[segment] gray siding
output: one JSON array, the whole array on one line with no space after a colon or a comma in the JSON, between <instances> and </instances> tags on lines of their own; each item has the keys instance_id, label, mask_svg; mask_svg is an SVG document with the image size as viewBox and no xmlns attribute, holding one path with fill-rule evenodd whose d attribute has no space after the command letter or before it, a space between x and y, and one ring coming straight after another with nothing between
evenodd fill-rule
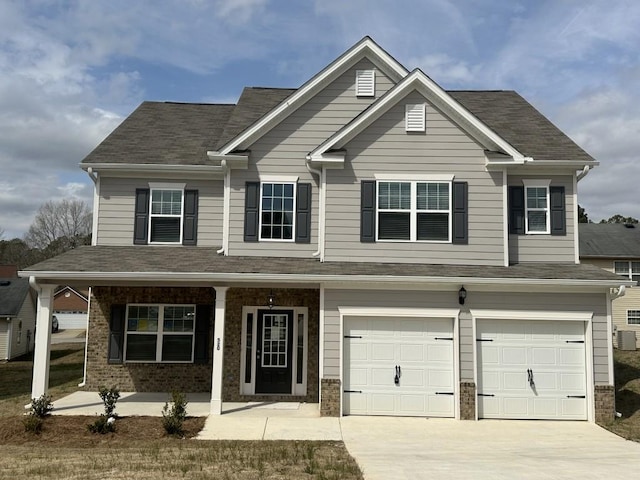
<instances>
[{"instance_id":1,"label":"gray siding","mask_svg":"<svg viewBox=\"0 0 640 480\"><path fill-rule=\"evenodd\" d=\"M511 263L526 262L565 262L575 263L574 224L573 177L569 176L552 176L548 175L528 176L520 176L508 175L508 185L523 185L522 178L535 179L551 179L551 186L565 186L566 222L566 236L539 235L509 235L509 258Z\"/></svg>"},{"instance_id":2,"label":"gray siding","mask_svg":"<svg viewBox=\"0 0 640 480\"><path fill-rule=\"evenodd\" d=\"M133 231L135 196L136 188L149 188L149 182L166 183L186 183L186 189L197 189L199 193L198 218L198 246L216 247L222 245L223 203L223 180L181 180L177 178L171 180L161 179L123 178L102 177L100 181L100 200L98 223L98 245L127 246L133 244Z\"/></svg>"},{"instance_id":3,"label":"gray siding","mask_svg":"<svg viewBox=\"0 0 640 480\"><path fill-rule=\"evenodd\" d=\"M347 164L344 170L329 170L327 176L326 247L326 261L370 261L427 263L504 265L502 173L486 172L484 149L439 111L427 103L426 134L406 133L404 124L405 104L427 101L415 91L390 109L363 132L346 144ZM469 185L469 245L454 245L449 243L395 242L360 243L360 180L374 178L374 174L404 174L409 181L416 175L455 174L455 181L466 181ZM396 157L402 160L398 163L394 162Z\"/></svg>"},{"instance_id":4,"label":"gray siding","mask_svg":"<svg viewBox=\"0 0 640 480\"><path fill-rule=\"evenodd\" d=\"M8 340L9 342L8 336L9 324L4 316L3 318L0 318L0 360L6 360L8 356Z\"/></svg>"},{"instance_id":5,"label":"gray siding","mask_svg":"<svg viewBox=\"0 0 640 480\"><path fill-rule=\"evenodd\" d=\"M460 359L460 381L474 381L473 330L470 309L504 309L504 310L593 312L593 348L594 380L596 385L607 385L613 381L608 378L607 349L606 294L520 293L507 294L503 292L494 293L470 292L465 305L459 317ZM339 307L353 307L374 308L378 307L415 308L458 308L457 292L453 291L339 290L325 289L324 370L322 374L324 378L340 378L340 343L341 345Z\"/></svg>"},{"instance_id":6,"label":"gray siding","mask_svg":"<svg viewBox=\"0 0 640 480\"><path fill-rule=\"evenodd\" d=\"M362 60L343 74L249 147L251 152L248 170L233 170L232 177L229 248L229 254L236 255L287 256L302 257L309 256L318 249L318 180L316 176L312 177L305 165L306 155L371 104L375 98L359 98L355 96L355 71L374 67L368 60ZM244 226L244 199L245 181L259 181L261 175L281 176L299 176L299 182L311 182L313 186L312 201L312 235L310 244L297 244L290 242L269 242L247 243L243 242ZM376 99L381 96L392 86L392 82L379 69L376 73Z\"/></svg>"},{"instance_id":7,"label":"gray siding","mask_svg":"<svg viewBox=\"0 0 640 480\"><path fill-rule=\"evenodd\" d=\"M30 294L28 294L17 317L12 320L13 325L12 326L11 353L12 359L27 353L29 349L32 351L34 347L34 336L36 311L35 306ZM20 338L18 335L18 327L20 320L22 323L22 330ZM29 342L27 340L27 333L28 329L31 332Z\"/></svg>"}]
</instances>

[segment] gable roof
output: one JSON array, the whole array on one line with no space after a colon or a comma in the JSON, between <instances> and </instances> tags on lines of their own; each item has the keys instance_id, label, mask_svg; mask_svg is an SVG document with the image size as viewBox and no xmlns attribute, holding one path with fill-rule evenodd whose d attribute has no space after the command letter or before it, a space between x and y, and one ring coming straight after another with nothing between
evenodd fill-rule
<instances>
[{"instance_id":1,"label":"gable roof","mask_svg":"<svg viewBox=\"0 0 640 480\"><path fill-rule=\"evenodd\" d=\"M579 226L579 253L581 258L613 258L640 259L640 225L636 225L630 228L623 224L616 223L610 224L581 223Z\"/></svg>"},{"instance_id":2,"label":"gable roof","mask_svg":"<svg viewBox=\"0 0 640 480\"><path fill-rule=\"evenodd\" d=\"M215 146L235 107L234 105L160 102L149 102L144 102L83 160L82 164L155 164L178 165L206 165L212 163L207 157L206 152Z\"/></svg>"},{"instance_id":3,"label":"gable roof","mask_svg":"<svg viewBox=\"0 0 640 480\"><path fill-rule=\"evenodd\" d=\"M69 292L73 294L82 300L86 302L88 302L88 292L82 292L82 290L78 291L69 286L64 286L64 287L57 291L54 295L54 299L64 292Z\"/></svg>"},{"instance_id":4,"label":"gable roof","mask_svg":"<svg viewBox=\"0 0 640 480\"><path fill-rule=\"evenodd\" d=\"M30 288L28 278L0 278L0 317L14 317L18 315L26 298Z\"/></svg>"}]
</instances>

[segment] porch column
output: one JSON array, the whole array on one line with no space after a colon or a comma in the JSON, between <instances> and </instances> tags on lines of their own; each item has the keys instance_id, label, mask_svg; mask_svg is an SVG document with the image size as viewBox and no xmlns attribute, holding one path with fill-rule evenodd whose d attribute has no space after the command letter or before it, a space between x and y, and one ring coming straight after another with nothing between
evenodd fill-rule
<instances>
[{"instance_id":1,"label":"porch column","mask_svg":"<svg viewBox=\"0 0 640 480\"><path fill-rule=\"evenodd\" d=\"M225 319L225 312L226 292L229 287L214 287L215 295L215 312L214 319L215 325L214 330L213 353L212 388L211 394L210 411L212 415L220 415L222 411L222 395L223 373L224 341Z\"/></svg>"},{"instance_id":2,"label":"porch column","mask_svg":"<svg viewBox=\"0 0 640 480\"><path fill-rule=\"evenodd\" d=\"M35 337L32 388L31 397L36 399L48 392L50 360L51 326L51 319L53 295L56 285L41 285L38 292Z\"/></svg>"}]
</instances>

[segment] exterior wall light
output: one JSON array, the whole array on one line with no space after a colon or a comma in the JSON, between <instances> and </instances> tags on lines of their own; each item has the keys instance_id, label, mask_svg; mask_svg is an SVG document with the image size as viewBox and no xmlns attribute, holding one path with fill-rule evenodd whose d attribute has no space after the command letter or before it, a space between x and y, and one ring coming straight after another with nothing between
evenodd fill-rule
<instances>
[{"instance_id":1,"label":"exterior wall light","mask_svg":"<svg viewBox=\"0 0 640 480\"><path fill-rule=\"evenodd\" d=\"M458 293L459 304L462 305L464 305L466 297L467 297L467 292L466 290L462 285Z\"/></svg>"},{"instance_id":2,"label":"exterior wall light","mask_svg":"<svg viewBox=\"0 0 640 480\"><path fill-rule=\"evenodd\" d=\"M272 290L271 290L269 295L268 298L267 304L268 304L269 309L272 309L275 304L275 297Z\"/></svg>"}]
</instances>

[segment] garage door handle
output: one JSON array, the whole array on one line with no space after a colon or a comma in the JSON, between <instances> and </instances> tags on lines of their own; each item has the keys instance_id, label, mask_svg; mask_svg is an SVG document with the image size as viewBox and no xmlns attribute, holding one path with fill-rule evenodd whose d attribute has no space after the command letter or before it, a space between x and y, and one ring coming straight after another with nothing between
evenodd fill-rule
<instances>
[{"instance_id":1,"label":"garage door handle","mask_svg":"<svg viewBox=\"0 0 640 480\"><path fill-rule=\"evenodd\" d=\"M587 397L584 395L567 395L567 398L575 398L584 399Z\"/></svg>"},{"instance_id":2,"label":"garage door handle","mask_svg":"<svg viewBox=\"0 0 640 480\"><path fill-rule=\"evenodd\" d=\"M453 338L454 337L435 337L435 340L451 340L452 342Z\"/></svg>"},{"instance_id":3,"label":"garage door handle","mask_svg":"<svg viewBox=\"0 0 640 480\"><path fill-rule=\"evenodd\" d=\"M452 392L435 392L436 395L449 395L453 396L455 394Z\"/></svg>"},{"instance_id":4,"label":"garage door handle","mask_svg":"<svg viewBox=\"0 0 640 480\"><path fill-rule=\"evenodd\" d=\"M495 394L490 394L479 393L476 395L480 396L487 397L495 397Z\"/></svg>"},{"instance_id":5,"label":"garage door handle","mask_svg":"<svg viewBox=\"0 0 640 480\"><path fill-rule=\"evenodd\" d=\"M584 340L567 340L566 343L585 344Z\"/></svg>"},{"instance_id":6,"label":"garage door handle","mask_svg":"<svg viewBox=\"0 0 640 480\"><path fill-rule=\"evenodd\" d=\"M361 336L357 336L345 335L344 338L356 338L360 339L363 337Z\"/></svg>"},{"instance_id":7,"label":"garage door handle","mask_svg":"<svg viewBox=\"0 0 640 480\"><path fill-rule=\"evenodd\" d=\"M362 391L360 390L344 390L344 393L362 393Z\"/></svg>"}]
</instances>

